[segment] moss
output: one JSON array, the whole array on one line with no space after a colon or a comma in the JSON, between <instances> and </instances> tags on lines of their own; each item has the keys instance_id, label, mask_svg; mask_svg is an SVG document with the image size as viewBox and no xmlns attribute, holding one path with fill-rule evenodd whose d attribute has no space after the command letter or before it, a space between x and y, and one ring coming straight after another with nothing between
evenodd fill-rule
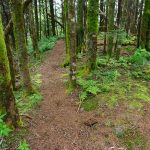
<instances>
[{"instance_id":1,"label":"moss","mask_svg":"<svg viewBox=\"0 0 150 150\"><path fill-rule=\"evenodd\" d=\"M87 99L87 100L83 102L82 107L83 107L85 111L90 111L94 110L98 108L98 99L94 98L90 99Z\"/></svg>"},{"instance_id":2,"label":"moss","mask_svg":"<svg viewBox=\"0 0 150 150\"><path fill-rule=\"evenodd\" d=\"M22 79L23 86L24 86L27 92L29 92L33 91L29 69L28 62L28 58L26 42L25 37L24 19L23 8L23 0L11 0L11 4L12 16L13 24L15 39L16 46L18 53L19 62L20 66L20 71Z\"/></svg>"},{"instance_id":3,"label":"moss","mask_svg":"<svg viewBox=\"0 0 150 150\"><path fill-rule=\"evenodd\" d=\"M17 125L18 115L18 111L16 107L15 100L13 93L11 81L10 71L9 66L9 62L8 60L6 47L4 39L4 35L2 27L2 22L0 17L0 112L6 113L6 120L9 125L12 126L16 127Z\"/></svg>"},{"instance_id":4,"label":"moss","mask_svg":"<svg viewBox=\"0 0 150 150\"><path fill-rule=\"evenodd\" d=\"M96 62L97 46L97 40L98 26L98 22L99 6L99 0L90 0L88 1L87 18L87 28L88 32L87 30L88 37L87 35L88 39L88 57L87 70L89 70L89 72L90 72L96 68Z\"/></svg>"},{"instance_id":5,"label":"moss","mask_svg":"<svg viewBox=\"0 0 150 150\"><path fill-rule=\"evenodd\" d=\"M98 22L99 8L99 0L89 0L88 3L88 9L87 16L88 14L87 18L88 32L89 33L96 33L97 35L98 29Z\"/></svg>"},{"instance_id":6,"label":"moss","mask_svg":"<svg viewBox=\"0 0 150 150\"><path fill-rule=\"evenodd\" d=\"M2 21L0 17L0 94L1 92L0 97L0 110L4 110L3 106L4 104L3 97L6 97L5 88L9 83L11 79L10 76L9 64L8 60L6 47L4 39L3 29L2 26Z\"/></svg>"}]
</instances>

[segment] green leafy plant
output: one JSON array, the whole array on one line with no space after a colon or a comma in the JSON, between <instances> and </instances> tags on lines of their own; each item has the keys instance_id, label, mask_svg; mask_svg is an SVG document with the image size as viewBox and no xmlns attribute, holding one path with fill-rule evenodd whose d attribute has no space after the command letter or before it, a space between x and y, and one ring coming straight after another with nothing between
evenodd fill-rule
<instances>
[{"instance_id":1,"label":"green leafy plant","mask_svg":"<svg viewBox=\"0 0 150 150\"><path fill-rule=\"evenodd\" d=\"M5 115L6 114L1 114L0 117L0 137L7 137L12 130L7 126L3 120L3 119Z\"/></svg>"},{"instance_id":2,"label":"green leafy plant","mask_svg":"<svg viewBox=\"0 0 150 150\"><path fill-rule=\"evenodd\" d=\"M58 37L54 36L52 37L47 37L49 38L44 37L39 41L38 46L39 44L39 50L42 52L46 52L44 51L50 50L54 47L56 42L58 39ZM28 47L28 53L30 54L34 53L33 52L32 42L31 39L28 39L28 44L27 49Z\"/></svg>"},{"instance_id":3,"label":"green leafy plant","mask_svg":"<svg viewBox=\"0 0 150 150\"><path fill-rule=\"evenodd\" d=\"M89 80L81 79L81 77L78 81L78 84L81 86L82 90L82 91L79 95L80 99L83 100L87 98L89 94L95 95L99 93L100 92L99 83L97 81L93 80Z\"/></svg>"},{"instance_id":4,"label":"green leafy plant","mask_svg":"<svg viewBox=\"0 0 150 150\"><path fill-rule=\"evenodd\" d=\"M27 144L26 140L22 140L24 141L21 141L19 145L18 150L29 150L29 144Z\"/></svg>"},{"instance_id":5,"label":"green leafy plant","mask_svg":"<svg viewBox=\"0 0 150 150\"><path fill-rule=\"evenodd\" d=\"M129 58L129 62L130 62L137 65L144 65L148 64L148 60L150 57L150 52L146 51L146 49L137 49L134 54L134 55Z\"/></svg>"}]
</instances>

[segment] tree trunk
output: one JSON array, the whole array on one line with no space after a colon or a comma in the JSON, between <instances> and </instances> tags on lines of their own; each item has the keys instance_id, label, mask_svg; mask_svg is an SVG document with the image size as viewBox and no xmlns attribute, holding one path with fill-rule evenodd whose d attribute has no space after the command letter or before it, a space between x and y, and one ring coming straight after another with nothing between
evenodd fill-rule
<instances>
[{"instance_id":1,"label":"tree trunk","mask_svg":"<svg viewBox=\"0 0 150 150\"><path fill-rule=\"evenodd\" d=\"M113 45L114 37L113 39L114 24L114 18L115 4L115 0L108 0L108 18L109 16L108 21L107 32L108 32L107 47L107 52L110 58L112 55Z\"/></svg>"},{"instance_id":2,"label":"tree trunk","mask_svg":"<svg viewBox=\"0 0 150 150\"><path fill-rule=\"evenodd\" d=\"M34 53L34 57L38 57L36 56L40 53L38 45L38 41L36 28L33 15L33 11L32 2L29 7L29 20L30 24L29 22L30 26L30 31L32 42L33 49Z\"/></svg>"},{"instance_id":3,"label":"tree trunk","mask_svg":"<svg viewBox=\"0 0 150 150\"><path fill-rule=\"evenodd\" d=\"M54 1L53 0L49 0L50 6L51 19L52 31L54 37L56 34L55 25L55 21L54 17L55 19L54 12Z\"/></svg>"},{"instance_id":4,"label":"tree trunk","mask_svg":"<svg viewBox=\"0 0 150 150\"><path fill-rule=\"evenodd\" d=\"M149 51L150 51L149 45L150 35L150 0L145 0L145 4L144 11L142 19L141 34L141 44L140 44L142 48L144 48Z\"/></svg>"},{"instance_id":5,"label":"tree trunk","mask_svg":"<svg viewBox=\"0 0 150 150\"><path fill-rule=\"evenodd\" d=\"M18 55L19 61L20 69L22 80L23 85L26 90L28 93L33 92L33 88L32 87L30 73L29 74L28 57L27 50L25 38L24 19L23 10L23 1L21 0L11 0L11 6L13 22L13 25L15 37L16 47L18 51Z\"/></svg>"},{"instance_id":6,"label":"tree trunk","mask_svg":"<svg viewBox=\"0 0 150 150\"><path fill-rule=\"evenodd\" d=\"M98 24L99 8L99 0L90 0L88 1L87 18L87 30L88 46L88 71L90 72L96 68L96 63L97 47L97 38L98 28Z\"/></svg>"},{"instance_id":7,"label":"tree trunk","mask_svg":"<svg viewBox=\"0 0 150 150\"><path fill-rule=\"evenodd\" d=\"M84 1L82 0L78 0L77 5L77 53L79 53L83 50L82 49L84 42L84 17L83 19L84 15L83 5Z\"/></svg>"},{"instance_id":8,"label":"tree trunk","mask_svg":"<svg viewBox=\"0 0 150 150\"><path fill-rule=\"evenodd\" d=\"M138 29L137 33L138 31L137 36L137 48L141 47L140 46L140 43L141 31L142 15L143 10L144 0L142 0L140 4L140 13L138 21Z\"/></svg>"},{"instance_id":9,"label":"tree trunk","mask_svg":"<svg viewBox=\"0 0 150 150\"><path fill-rule=\"evenodd\" d=\"M70 50L69 48L70 60L70 82L71 88L75 88L76 86L76 26L75 11L75 2L74 0L70 0L70 2L68 4L68 11L69 9L68 16L68 29L69 33L68 31L69 38L70 42L69 40L70 48L69 46Z\"/></svg>"},{"instance_id":10,"label":"tree trunk","mask_svg":"<svg viewBox=\"0 0 150 150\"><path fill-rule=\"evenodd\" d=\"M5 44L3 31L2 26L2 22L0 17L0 110L2 113L6 113L6 122L10 125L16 127L17 127L17 122L19 118L18 113L18 111L15 103L15 99L13 93L11 81L10 71L9 66L9 62L7 56L6 46Z\"/></svg>"},{"instance_id":11,"label":"tree trunk","mask_svg":"<svg viewBox=\"0 0 150 150\"><path fill-rule=\"evenodd\" d=\"M38 12L37 0L34 0L34 7L35 19L36 25L37 37L39 41L39 25Z\"/></svg>"}]
</instances>

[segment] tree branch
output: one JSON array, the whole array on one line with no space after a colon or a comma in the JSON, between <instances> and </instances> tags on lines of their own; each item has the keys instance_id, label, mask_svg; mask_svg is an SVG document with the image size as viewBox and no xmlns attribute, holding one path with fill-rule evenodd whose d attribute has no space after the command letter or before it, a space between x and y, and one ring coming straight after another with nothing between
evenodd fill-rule
<instances>
[{"instance_id":1,"label":"tree branch","mask_svg":"<svg viewBox=\"0 0 150 150\"><path fill-rule=\"evenodd\" d=\"M54 17L54 21L59 24L62 28L64 28L63 24L62 24L55 18ZM51 14L49 13L46 14L50 17L51 17Z\"/></svg>"}]
</instances>

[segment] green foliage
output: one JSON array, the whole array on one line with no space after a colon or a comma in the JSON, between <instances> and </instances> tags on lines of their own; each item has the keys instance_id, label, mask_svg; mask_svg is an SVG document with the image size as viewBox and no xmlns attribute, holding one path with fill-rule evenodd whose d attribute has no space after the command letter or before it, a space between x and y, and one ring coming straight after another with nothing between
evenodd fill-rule
<instances>
[{"instance_id":1,"label":"green foliage","mask_svg":"<svg viewBox=\"0 0 150 150\"><path fill-rule=\"evenodd\" d=\"M3 120L3 119L5 115L4 114L0 114L0 137L8 137L9 133L12 131L6 124Z\"/></svg>"},{"instance_id":2,"label":"green foliage","mask_svg":"<svg viewBox=\"0 0 150 150\"><path fill-rule=\"evenodd\" d=\"M50 50L54 47L56 42L58 38L59 37L48 37L50 38L45 38L41 39L41 41L39 43L39 48L41 52L46 52L44 51Z\"/></svg>"},{"instance_id":3,"label":"green foliage","mask_svg":"<svg viewBox=\"0 0 150 150\"><path fill-rule=\"evenodd\" d=\"M98 109L98 100L94 99L87 99L89 100L85 100L82 105L82 107L83 107L85 111L91 111L96 109L97 107Z\"/></svg>"},{"instance_id":4,"label":"green foliage","mask_svg":"<svg viewBox=\"0 0 150 150\"><path fill-rule=\"evenodd\" d=\"M49 38L44 37L39 41L38 46L39 44L39 50L42 52L46 52L44 51L50 50L55 46L56 42L58 39L58 37L54 36L52 37L47 37ZM31 39L28 39L28 53L30 54L34 53L33 52L32 42Z\"/></svg>"},{"instance_id":5,"label":"green foliage","mask_svg":"<svg viewBox=\"0 0 150 150\"><path fill-rule=\"evenodd\" d=\"M136 40L136 37L134 36L128 36L127 38L127 34L123 34L126 36L124 36L122 45L134 45Z\"/></svg>"},{"instance_id":6,"label":"green foliage","mask_svg":"<svg viewBox=\"0 0 150 150\"><path fill-rule=\"evenodd\" d=\"M18 91L14 92L16 98L16 102L20 112L22 113L27 112L36 106L43 98L40 93L35 93L31 95L26 95L25 91L23 90Z\"/></svg>"},{"instance_id":7,"label":"green foliage","mask_svg":"<svg viewBox=\"0 0 150 150\"><path fill-rule=\"evenodd\" d=\"M123 143L127 148L127 150L133 150L133 146L134 148L135 146L139 148L140 149L146 150L145 143L146 145L146 140L142 134L136 129L130 128L128 128L123 134L119 135L118 136L118 137Z\"/></svg>"},{"instance_id":8,"label":"green foliage","mask_svg":"<svg viewBox=\"0 0 150 150\"><path fill-rule=\"evenodd\" d=\"M91 80L85 80L80 78L79 80L78 78L78 83L81 87L82 88L82 92L81 92L79 97L80 97L81 100L85 100L86 99L88 95L92 94L93 95L97 95L100 91L99 85L97 81Z\"/></svg>"},{"instance_id":9,"label":"green foliage","mask_svg":"<svg viewBox=\"0 0 150 150\"><path fill-rule=\"evenodd\" d=\"M112 81L116 81L117 79L120 75L120 73L116 70L110 70L112 71L107 71L100 74L109 80Z\"/></svg>"},{"instance_id":10,"label":"green foliage","mask_svg":"<svg viewBox=\"0 0 150 150\"><path fill-rule=\"evenodd\" d=\"M20 141L20 143L18 149L19 150L29 150L29 143L28 145L25 139L24 141Z\"/></svg>"},{"instance_id":11,"label":"green foliage","mask_svg":"<svg viewBox=\"0 0 150 150\"><path fill-rule=\"evenodd\" d=\"M148 60L150 57L150 52L149 52L144 49L137 49L134 54L134 55L129 58L129 62L130 62L137 65L144 65L148 64Z\"/></svg>"}]
</instances>

